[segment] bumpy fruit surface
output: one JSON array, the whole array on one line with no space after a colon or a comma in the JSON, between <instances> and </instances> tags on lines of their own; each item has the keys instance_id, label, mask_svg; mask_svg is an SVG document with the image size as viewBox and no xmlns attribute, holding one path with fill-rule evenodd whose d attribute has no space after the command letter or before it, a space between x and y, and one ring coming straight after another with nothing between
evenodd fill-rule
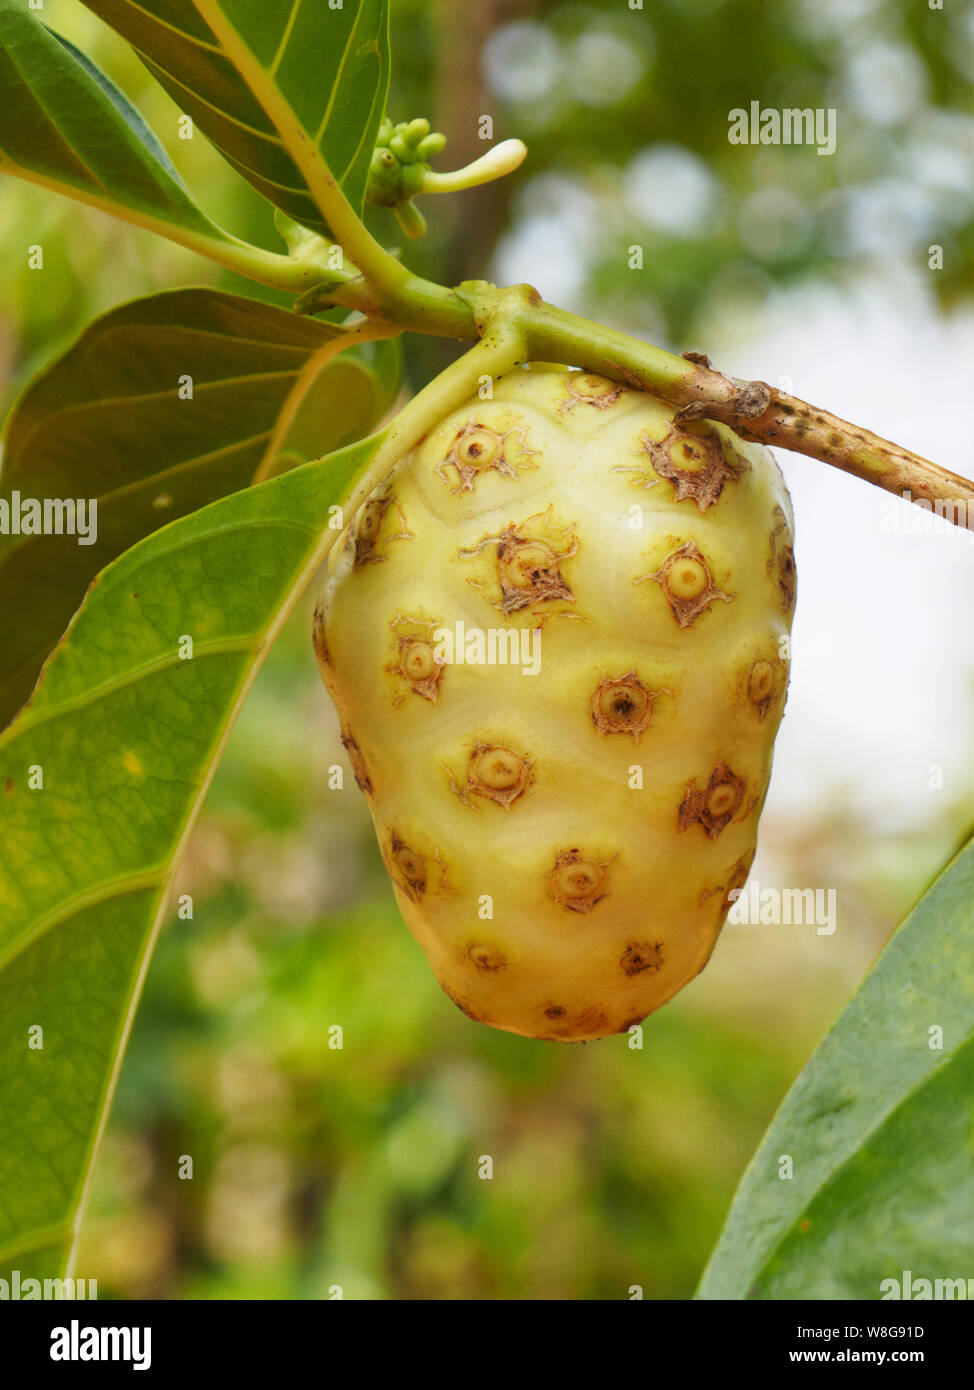
<instances>
[{"instance_id":1,"label":"bumpy fruit surface","mask_svg":"<svg viewBox=\"0 0 974 1390\"><path fill-rule=\"evenodd\" d=\"M489 400L472 399L433 428L372 497L334 553L315 619L315 647L358 784L368 798L381 849L404 917L447 994L471 1018L529 1037L581 1041L625 1030L671 997L707 963L728 909L730 893L747 880L788 679L787 643L795 597L791 507L782 477L769 452L710 422L675 424L672 410L654 397L587 373L535 364L500 378Z\"/></svg>"}]
</instances>

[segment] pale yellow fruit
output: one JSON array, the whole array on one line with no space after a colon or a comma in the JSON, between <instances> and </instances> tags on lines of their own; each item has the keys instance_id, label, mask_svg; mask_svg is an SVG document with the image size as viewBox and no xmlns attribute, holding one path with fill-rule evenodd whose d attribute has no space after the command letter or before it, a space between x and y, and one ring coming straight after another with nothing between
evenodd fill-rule
<instances>
[{"instance_id":1,"label":"pale yellow fruit","mask_svg":"<svg viewBox=\"0 0 974 1390\"><path fill-rule=\"evenodd\" d=\"M447 993L471 1018L530 1037L579 1041L625 1030L674 995L708 961L734 890L747 879L788 680L788 636L795 597L791 507L783 480L769 452L712 423L673 424L673 411L657 399L590 374L535 365L500 378L490 400L473 399L439 423L397 467L335 550L315 621L315 645L357 780L365 792L402 914Z\"/></svg>"}]
</instances>

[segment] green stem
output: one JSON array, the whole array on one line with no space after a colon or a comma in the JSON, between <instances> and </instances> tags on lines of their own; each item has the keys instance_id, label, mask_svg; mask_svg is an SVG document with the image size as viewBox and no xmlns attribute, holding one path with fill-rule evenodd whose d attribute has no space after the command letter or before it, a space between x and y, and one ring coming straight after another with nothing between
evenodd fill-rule
<instances>
[{"instance_id":1,"label":"green stem","mask_svg":"<svg viewBox=\"0 0 974 1390\"><path fill-rule=\"evenodd\" d=\"M324 261L320 262L311 254L299 258L268 251L237 238L214 222L212 235L155 217L138 209L43 176L33 171L7 163L2 171L92 207L117 219L161 236L253 281L292 293L300 293L321 284L324 279L354 281L357 272L337 272L328 270ZM328 244L320 239L323 252Z\"/></svg>"},{"instance_id":2,"label":"green stem","mask_svg":"<svg viewBox=\"0 0 974 1390\"><path fill-rule=\"evenodd\" d=\"M482 282L467 283L452 293L417 279L406 287L410 297L416 284L419 293L401 308L409 329L469 338L500 318L515 322L524 336L527 358L584 367L635 389L646 390L676 407L682 420L705 419L721 421L748 440L783 447L826 463L938 514L959 527L974 530L974 482L873 433L759 381L744 381L714 370L706 357L695 353L679 356L545 303L528 285L501 291Z\"/></svg>"},{"instance_id":3,"label":"green stem","mask_svg":"<svg viewBox=\"0 0 974 1390\"><path fill-rule=\"evenodd\" d=\"M240 35L233 21L226 15L224 0L194 0L195 8L213 31L227 55L278 132L301 174L331 234L368 282L373 307L381 309L398 297L410 275L409 271L372 237L323 160L319 151L271 75Z\"/></svg>"}]
</instances>

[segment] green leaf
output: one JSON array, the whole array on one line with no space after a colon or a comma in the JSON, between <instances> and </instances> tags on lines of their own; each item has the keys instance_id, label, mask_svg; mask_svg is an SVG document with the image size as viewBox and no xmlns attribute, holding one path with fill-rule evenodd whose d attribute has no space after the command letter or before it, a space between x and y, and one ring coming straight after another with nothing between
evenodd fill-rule
<instances>
[{"instance_id":1,"label":"green leaf","mask_svg":"<svg viewBox=\"0 0 974 1390\"><path fill-rule=\"evenodd\" d=\"M789 1092L744 1177L697 1295L706 1299L881 1299L883 1279L900 1283L904 1270L927 1279L969 1276L974 1237L974 841L945 870L895 934L867 978ZM795 1176L779 1178L779 1159L789 1155Z\"/></svg>"},{"instance_id":2,"label":"green leaf","mask_svg":"<svg viewBox=\"0 0 974 1390\"><path fill-rule=\"evenodd\" d=\"M334 179L357 214L362 210L371 157L386 101L389 79L388 0L346 0L339 9L322 0L135 0L84 0L85 4L130 42L162 85L231 164L273 204L301 224L326 234L321 192Z\"/></svg>"},{"instance_id":3,"label":"green leaf","mask_svg":"<svg viewBox=\"0 0 974 1390\"><path fill-rule=\"evenodd\" d=\"M339 326L301 317L257 302L207 288L160 293L117 308L91 323L76 343L26 389L6 423L0 506L28 500L97 499L97 540L85 545L69 534L0 535L0 725L7 723L31 692L43 661L65 629L95 574L143 536L265 475L281 470L267 451L282 452L290 465L324 455L370 432L384 413L397 387L397 351L388 344L370 344L370 357L337 352L349 341ZM275 444L275 426L283 411L294 411L296 436Z\"/></svg>"},{"instance_id":4,"label":"green leaf","mask_svg":"<svg viewBox=\"0 0 974 1390\"><path fill-rule=\"evenodd\" d=\"M72 1246L148 961L158 932L176 909L169 897L173 874L232 722L273 639L338 533L328 527L329 510L376 451L376 436L332 457L214 504L143 540L101 575L49 664L31 704L0 738L0 1181L0 1278L16 1268L54 1277Z\"/></svg>"},{"instance_id":5,"label":"green leaf","mask_svg":"<svg viewBox=\"0 0 974 1390\"><path fill-rule=\"evenodd\" d=\"M209 220L196 205L153 134L125 97L91 61L40 23L20 0L0 0L0 170L80 199L96 207L166 234L168 228L181 228L181 241L202 248L214 242L233 247L243 245Z\"/></svg>"}]
</instances>

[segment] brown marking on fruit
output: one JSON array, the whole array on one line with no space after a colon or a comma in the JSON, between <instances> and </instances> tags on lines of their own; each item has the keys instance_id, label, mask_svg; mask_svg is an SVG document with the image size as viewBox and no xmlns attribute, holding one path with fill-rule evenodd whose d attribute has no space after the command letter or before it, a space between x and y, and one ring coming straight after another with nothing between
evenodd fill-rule
<instances>
[{"instance_id":1,"label":"brown marking on fruit","mask_svg":"<svg viewBox=\"0 0 974 1390\"><path fill-rule=\"evenodd\" d=\"M507 964L506 958L497 948L482 943L472 943L467 949L467 955L479 971L486 973L493 973L505 968Z\"/></svg>"},{"instance_id":2,"label":"brown marking on fruit","mask_svg":"<svg viewBox=\"0 0 974 1390\"><path fill-rule=\"evenodd\" d=\"M713 769L706 787L698 789L695 778L689 783L682 803L679 809L679 830L684 831L694 824L700 824L709 838L716 839L740 810L746 792L746 782L731 770L727 763L720 763Z\"/></svg>"},{"instance_id":3,"label":"brown marking on fruit","mask_svg":"<svg viewBox=\"0 0 974 1390\"><path fill-rule=\"evenodd\" d=\"M348 729L341 729L341 742L348 756L356 783L365 795L371 793L373 789L371 778L362 752L355 738Z\"/></svg>"},{"instance_id":4,"label":"brown marking on fruit","mask_svg":"<svg viewBox=\"0 0 974 1390\"><path fill-rule=\"evenodd\" d=\"M633 583L641 583L648 579L657 583L662 587L671 610L681 628L689 627L703 611L708 610L715 601L731 602L735 596L718 588L711 570L703 554L693 542L686 542L666 558L658 571L653 574L637 578Z\"/></svg>"},{"instance_id":5,"label":"brown marking on fruit","mask_svg":"<svg viewBox=\"0 0 974 1390\"><path fill-rule=\"evenodd\" d=\"M508 810L531 784L534 760L518 753L505 744L476 742L472 750L467 769L466 785L460 788L450 774L451 788L466 805L473 795L481 797Z\"/></svg>"},{"instance_id":6,"label":"brown marking on fruit","mask_svg":"<svg viewBox=\"0 0 974 1390\"><path fill-rule=\"evenodd\" d=\"M426 892L428 879L426 859L402 840L394 830L390 836L388 850L388 860L392 876L405 894L413 901L420 902Z\"/></svg>"},{"instance_id":7,"label":"brown marking on fruit","mask_svg":"<svg viewBox=\"0 0 974 1390\"><path fill-rule=\"evenodd\" d=\"M790 541L790 528L781 506L775 506L772 515L778 520L771 532L770 539L771 555L766 566L768 574L775 572L777 582L781 592L784 611L789 614L795 606L797 581L794 551Z\"/></svg>"},{"instance_id":8,"label":"brown marking on fruit","mask_svg":"<svg viewBox=\"0 0 974 1390\"><path fill-rule=\"evenodd\" d=\"M8 776L4 782L4 794L9 795L14 791L15 783L13 777Z\"/></svg>"},{"instance_id":9,"label":"brown marking on fruit","mask_svg":"<svg viewBox=\"0 0 974 1390\"><path fill-rule=\"evenodd\" d=\"M561 562L577 554L579 543L570 526L555 529L550 522L551 506L543 513L536 514L519 525L511 524L498 534L484 537L475 547L460 550L459 554L464 557L476 555L492 544L496 547L497 575L501 596L494 606L507 615L541 604L561 600L574 603L574 594L561 572ZM560 550L537 534L523 534L529 529L551 535L557 529L567 548ZM540 526L530 527L539 517L543 519Z\"/></svg>"},{"instance_id":10,"label":"brown marking on fruit","mask_svg":"<svg viewBox=\"0 0 974 1390\"><path fill-rule=\"evenodd\" d=\"M591 717L597 732L604 736L617 733L628 734L637 743L652 719L655 701L662 692L650 690L632 669L620 678L603 677L593 693L591 701Z\"/></svg>"},{"instance_id":11,"label":"brown marking on fruit","mask_svg":"<svg viewBox=\"0 0 974 1390\"><path fill-rule=\"evenodd\" d=\"M759 720L763 722L772 708L778 704L787 687L788 665L779 658L760 657L741 673L740 686L745 704L757 713Z\"/></svg>"},{"instance_id":12,"label":"brown marking on fruit","mask_svg":"<svg viewBox=\"0 0 974 1390\"><path fill-rule=\"evenodd\" d=\"M396 650L394 660L383 669L401 678L410 691L433 703L437 703L446 666L445 662L437 658L432 635L440 624L398 613L389 625ZM409 697L401 694L392 702L397 706Z\"/></svg>"},{"instance_id":13,"label":"brown marking on fruit","mask_svg":"<svg viewBox=\"0 0 974 1390\"><path fill-rule=\"evenodd\" d=\"M390 493L379 497L373 497L364 503L354 524L354 569L358 569L368 564L384 562L389 557L379 547L395 540L415 539L409 530L404 513ZM384 537L382 533L386 515L391 505L395 509L404 530Z\"/></svg>"},{"instance_id":14,"label":"brown marking on fruit","mask_svg":"<svg viewBox=\"0 0 974 1390\"><path fill-rule=\"evenodd\" d=\"M721 917L726 914L732 904L731 894L742 889L747 883L754 857L753 850L737 861L730 871L727 883L722 894L721 909Z\"/></svg>"},{"instance_id":15,"label":"brown marking on fruit","mask_svg":"<svg viewBox=\"0 0 974 1390\"><path fill-rule=\"evenodd\" d=\"M557 855L554 867L548 876L548 892L550 897L567 909L579 913L589 913L607 896L607 867L611 860L601 863L583 856L577 848Z\"/></svg>"},{"instance_id":16,"label":"brown marking on fruit","mask_svg":"<svg viewBox=\"0 0 974 1390\"><path fill-rule=\"evenodd\" d=\"M577 1031L593 1032L598 1031L607 1033L609 1026L608 1016L599 1006L593 1006L572 1017L572 1028Z\"/></svg>"},{"instance_id":17,"label":"brown marking on fruit","mask_svg":"<svg viewBox=\"0 0 974 1390\"><path fill-rule=\"evenodd\" d=\"M651 942L638 943L630 942L626 947L620 959L620 965L624 973L629 976L646 972L657 974L663 965L662 942Z\"/></svg>"},{"instance_id":18,"label":"brown marking on fruit","mask_svg":"<svg viewBox=\"0 0 974 1390\"><path fill-rule=\"evenodd\" d=\"M458 483L449 490L454 495L474 490L477 478L483 473L492 470L505 477L517 479L519 468L535 468L539 466L530 460L541 451L528 448L525 429L516 427L500 432L474 419L468 422L459 430L444 458L434 471L446 483L451 483L451 478L447 470L451 468L455 471ZM508 442L512 437L519 442L521 448L517 451Z\"/></svg>"},{"instance_id":19,"label":"brown marking on fruit","mask_svg":"<svg viewBox=\"0 0 974 1390\"><path fill-rule=\"evenodd\" d=\"M436 660L432 644L420 639L411 640L401 636L400 641L401 660L399 669L402 677L414 692L433 702L437 701L439 683L442 677L444 664Z\"/></svg>"},{"instance_id":20,"label":"brown marking on fruit","mask_svg":"<svg viewBox=\"0 0 974 1390\"><path fill-rule=\"evenodd\" d=\"M747 695L750 702L756 709L761 719L765 718L775 691L776 677L774 663L762 658L754 662L747 674Z\"/></svg>"},{"instance_id":21,"label":"brown marking on fruit","mask_svg":"<svg viewBox=\"0 0 974 1390\"><path fill-rule=\"evenodd\" d=\"M488 1022L485 1016L478 1014L467 1000L461 998L456 995L440 980L439 983L443 991L447 996L463 1014L473 1021L480 1023L484 1023Z\"/></svg>"},{"instance_id":22,"label":"brown marking on fruit","mask_svg":"<svg viewBox=\"0 0 974 1390\"><path fill-rule=\"evenodd\" d=\"M657 474L674 485L673 501L693 500L702 513L719 500L726 482L737 481L748 465L731 460L715 427L705 423L678 424L673 422L662 440L654 442L645 433L640 440Z\"/></svg>"},{"instance_id":23,"label":"brown marking on fruit","mask_svg":"<svg viewBox=\"0 0 974 1390\"><path fill-rule=\"evenodd\" d=\"M630 1029L640 1026L647 1016L647 1014L636 1017L624 1022L618 1030L619 1034L624 1034L628 1033Z\"/></svg>"},{"instance_id":24,"label":"brown marking on fruit","mask_svg":"<svg viewBox=\"0 0 974 1390\"><path fill-rule=\"evenodd\" d=\"M545 1007L544 1012L545 1016L550 1020L554 1021L565 1017L566 1013L566 1009L562 1006L558 1005L550 1005Z\"/></svg>"},{"instance_id":25,"label":"brown marking on fruit","mask_svg":"<svg viewBox=\"0 0 974 1390\"><path fill-rule=\"evenodd\" d=\"M572 411L580 404L586 404L600 410L608 409L617 402L625 389L617 383L594 373L581 372L568 374L565 381L568 396L559 406L559 412Z\"/></svg>"},{"instance_id":26,"label":"brown marking on fruit","mask_svg":"<svg viewBox=\"0 0 974 1390\"><path fill-rule=\"evenodd\" d=\"M318 662L322 665L331 665L325 632L326 620L323 604L320 599L314 608L312 627L312 636L313 646Z\"/></svg>"}]
</instances>

